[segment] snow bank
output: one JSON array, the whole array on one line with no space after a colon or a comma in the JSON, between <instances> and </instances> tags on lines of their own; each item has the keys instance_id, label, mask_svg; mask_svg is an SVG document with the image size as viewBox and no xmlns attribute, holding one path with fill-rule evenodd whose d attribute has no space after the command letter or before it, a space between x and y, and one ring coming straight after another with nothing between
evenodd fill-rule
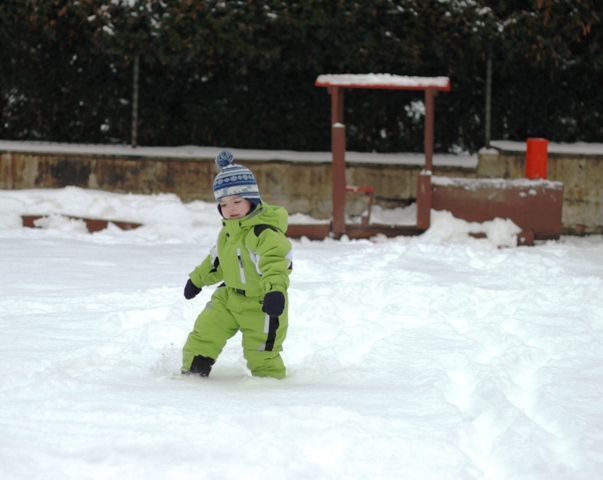
<instances>
[{"instance_id":1,"label":"snow bank","mask_svg":"<svg viewBox=\"0 0 603 480\"><path fill-rule=\"evenodd\" d=\"M206 254L220 226L214 204L185 204L168 195L138 196L66 189L57 191L0 192L0 339L0 396L0 477L8 479L257 479L261 478L314 479L530 479L597 480L603 468L603 406L599 389L603 379L603 238L598 236L543 242L532 248L499 248L490 241L466 235L475 227L436 211L432 228L422 236L354 241L294 241L295 259L290 291L290 328L283 355L290 375L283 381L250 377L242 355L239 334L228 343L209 379L180 378L180 347L213 289L207 287L191 302L181 296L189 272ZM90 235L55 218L40 229L23 228L12 220L25 211L60 209L76 214L110 214L146 223L142 228L124 232L115 227ZM504 239L513 235L514 226L498 221L482 227Z\"/></svg>"}]
</instances>

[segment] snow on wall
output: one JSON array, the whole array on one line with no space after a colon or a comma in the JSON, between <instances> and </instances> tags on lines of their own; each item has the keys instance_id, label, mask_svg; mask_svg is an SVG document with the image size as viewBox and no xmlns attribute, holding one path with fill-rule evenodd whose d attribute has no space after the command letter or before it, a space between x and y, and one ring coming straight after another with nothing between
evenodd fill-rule
<instances>
[{"instance_id":1,"label":"snow on wall","mask_svg":"<svg viewBox=\"0 0 603 480\"><path fill-rule=\"evenodd\" d=\"M538 187L558 190L563 189L563 182L554 181L543 179L528 179L524 178L516 179L490 178L464 178L452 177L432 176L431 181L432 185L458 187L462 187L468 190L477 190L481 188L509 189L514 188L526 188L526 189Z\"/></svg>"},{"instance_id":2,"label":"snow on wall","mask_svg":"<svg viewBox=\"0 0 603 480\"><path fill-rule=\"evenodd\" d=\"M549 142L548 147L548 152L551 153L587 154L598 155L603 155L603 143L585 143L581 142L573 143L557 143ZM527 146L527 142L507 141L492 141L490 145L495 149L482 149L479 153L497 153L497 149L514 152L526 152Z\"/></svg>"},{"instance_id":3,"label":"snow on wall","mask_svg":"<svg viewBox=\"0 0 603 480\"><path fill-rule=\"evenodd\" d=\"M256 150L219 147L186 146L166 147L141 147L133 148L128 145L106 145L61 143L26 141L12 141L0 140L0 152L66 153L71 154L89 154L112 155L142 157L165 157L189 159L213 159L221 149L228 149L233 153L235 160L248 161L280 161L322 163L329 163L333 160L331 151L319 152L303 152L283 150ZM346 162L355 163L400 165L423 165L426 157L421 153L384 153L346 152ZM477 168L478 162L478 154L434 154L433 161L434 166L445 166L467 168Z\"/></svg>"}]
</instances>

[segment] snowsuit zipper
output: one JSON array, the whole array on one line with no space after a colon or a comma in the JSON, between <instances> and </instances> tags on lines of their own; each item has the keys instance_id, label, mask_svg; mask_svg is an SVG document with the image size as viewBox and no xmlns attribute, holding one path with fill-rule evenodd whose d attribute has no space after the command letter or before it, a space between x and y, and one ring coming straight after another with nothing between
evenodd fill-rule
<instances>
[{"instance_id":1,"label":"snowsuit zipper","mask_svg":"<svg viewBox=\"0 0 603 480\"><path fill-rule=\"evenodd\" d=\"M239 265L240 275L242 284L244 285L246 284L246 280L243 263L241 255L241 249L237 247L237 254Z\"/></svg>"}]
</instances>

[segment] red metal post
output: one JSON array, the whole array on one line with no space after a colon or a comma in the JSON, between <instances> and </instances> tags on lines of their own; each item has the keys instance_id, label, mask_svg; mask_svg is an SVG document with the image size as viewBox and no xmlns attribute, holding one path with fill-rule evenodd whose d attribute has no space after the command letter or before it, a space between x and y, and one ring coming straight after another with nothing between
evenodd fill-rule
<instances>
[{"instance_id":1,"label":"red metal post","mask_svg":"<svg viewBox=\"0 0 603 480\"><path fill-rule=\"evenodd\" d=\"M541 138L528 138L527 141L526 157L525 172L525 177L529 179L547 179L548 151L548 140Z\"/></svg>"},{"instance_id":2,"label":"red metal post","mask_svg":"<svg viewBox=\"0 0 603 480\"><path fill-rule=\"evenodd\" d=\"M346 232L345 221L346 186L345 167L345 152L346 148L345 129L343 122L343 88L337 87L330 87L329 91L332 97L332 194L333 212L332 233L339 237Z\"/></svg>"}]
</instances>

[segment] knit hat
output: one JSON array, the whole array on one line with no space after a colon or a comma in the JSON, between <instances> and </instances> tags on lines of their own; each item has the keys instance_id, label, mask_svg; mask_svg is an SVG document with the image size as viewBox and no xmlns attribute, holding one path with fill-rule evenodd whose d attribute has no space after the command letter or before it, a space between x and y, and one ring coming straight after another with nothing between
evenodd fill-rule
<instances>
[{"instance_id":1,"label":"knit hat","mask_svg":"<svg viewBox=\"0 0 603 480\"><path fill-rule=\"evenodd\" d=\"M260 200L260 196L258 186L253 173L247 168L240 165L234 164L234 157L230 151L220 151L215 160L216 164L221 170L216 177L213 184L214 196L218 202L224 197L235 195L241 196L249 201L255 206L259 204Z\"/></svg>"}]
</instances>

